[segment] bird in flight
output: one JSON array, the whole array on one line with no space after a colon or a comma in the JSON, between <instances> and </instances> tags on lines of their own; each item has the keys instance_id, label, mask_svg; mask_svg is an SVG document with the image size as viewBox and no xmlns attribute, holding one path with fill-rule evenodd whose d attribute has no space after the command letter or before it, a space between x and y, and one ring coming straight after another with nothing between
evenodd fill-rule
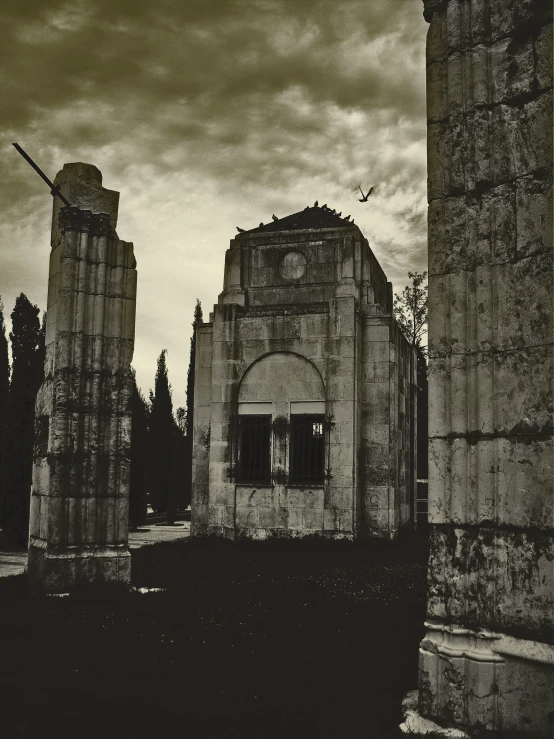
<instances>
[{"instance_id":1,"label":"bird in flight","mask_svg":"<svg viewBox=\"0 0 554 739\"><path fill-rule=\"evenodd\" d=\"M237 228L236 226L238 232L241 233L245 232L245 229L243 229L237 226Z\"/></svg>"},{"instance_id":2,"label":"bird in flight","mask_svg":"<svg viewBox=\"0 0 554 739\"><path fill-rule=\"evenodd\" d=\"M359 202L367 202L368 198L372 193L374 189L374 187L370 188L366 195L365 196L362 190L361 191L361 186L359 186L359 189L363 199L359 199Z\"/></svg>"}]
</instances>

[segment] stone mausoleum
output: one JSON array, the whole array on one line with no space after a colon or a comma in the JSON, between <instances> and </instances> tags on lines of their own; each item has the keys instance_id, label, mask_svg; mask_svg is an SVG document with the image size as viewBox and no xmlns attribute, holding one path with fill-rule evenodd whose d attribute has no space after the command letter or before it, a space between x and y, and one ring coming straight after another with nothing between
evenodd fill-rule
<instances>
[{"instance_id":1,"label":"stone mausoleum","mask_svg":"<svg viewBox=\"0 0 554 739\"><path fill-rule=\"evenodd\" d=\"M393 316L391 285L358 227L325 206L318 205L239 234L226 252L224 287L210 320L197 328L195 379L192 534L240 538L294 537L317 534L333 538L396 537L400 529L414 521L415 499L416 357Z\"/></svg>"}]
</instances>

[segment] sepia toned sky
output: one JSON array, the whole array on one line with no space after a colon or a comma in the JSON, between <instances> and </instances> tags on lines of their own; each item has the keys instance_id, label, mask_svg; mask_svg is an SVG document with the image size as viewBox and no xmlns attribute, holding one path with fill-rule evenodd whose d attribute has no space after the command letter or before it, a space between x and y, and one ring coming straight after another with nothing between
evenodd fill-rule
<instances>
[{"instance_id":1,"label":"sepia toned sky","mask_svg":"<svg viewBox=\"0 0 554 739\"><path fill-rule=\"evenodd\" d=\"M0 33L0 289L8 321L17 295L21 292L45 309L52 200L47 187L10 145L16 140L52 179L65 162L81 161L94 164L103 172L104 186L121 192L118 235L135 244L139 279L134 367L145 395L153 387L157 355L166 348L175 407L184 405L192 319L196 297L201 300L206 321L222 288L224 253L238 226L247 229L297 211L318 201L355 218L397 292L407 283L407 270L426 269L425 24L420 0L23 0L3 0ZM357 185L376 188L366 204L358 203Z\"/></svg>"}]
</instances>

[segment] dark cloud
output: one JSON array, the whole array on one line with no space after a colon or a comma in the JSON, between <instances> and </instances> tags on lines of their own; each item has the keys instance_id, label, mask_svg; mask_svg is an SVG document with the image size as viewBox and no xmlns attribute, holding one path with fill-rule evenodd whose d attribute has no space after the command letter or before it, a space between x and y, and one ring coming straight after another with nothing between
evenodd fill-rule
<instances>
[{"instance_id":1,"label":"dark cloud","mask_svg":"<svg viewBox=\"0 0 554 739\"><path fill-rule=\"evenodd\" d=\"M123 238L136 240L144 264L161 249L195 265L205 303L213 302L218 292L223 252L239 217L242 227L251 227L275 212L293 212L317 199L354 214L392 280L399 281L411 267L425 263L425 163L424 24L418 0L115 0L4 0L0 44L2 99L0 106L0 201L4 217L0 225L3 253L17 240L23 257L3 256L1 290L9 298L38 269L28 263L48 244L49 205L46 187L9 146L13 140L22 144L51 177L68 161L91 161L102 169L106 186L122 190ZM198 289L187 273L180 275L157 259L142 279L146 357L156 342L172 348L160 339L161 314L155 301L161 279L174 283L175 294ZM358 186L378 185L372 204L359 211L355 191ZM186 336L183 341L179 363L186 363ZM170 338L177 329L168 323L164 333ZM192 248L202 243L201 260Z\"/></svg>"},{"instance_id":2,"label":"dark cloud","mask_svg":"<svg viewBox=\"0 0 554 739\"><path fill-rule=\"evenodd\" d=\"M4 78L4 113L13 124L25 125L35 118L38 109L47 112L83 98L90 100L92 113L95 100L110 100L139 111L132 101L141 100L141 120L149 118L155 105L166 101L193 104L208 118L224 115L227 103L257 91L270 96L297 86L315 101L333 101L339 105L380 109L386 107L419 112L420 96L412 78L414 57L422 59L420 40L411 23L415 13L405 0L374 2L351 0L343 2L284 0L269 2L221 0L213 2L103 2L99 0L87 3L21 4L9 9L4 20L2 46ZM376 42L374 53L370 53L371 42Z\"/></svg>"}]
</instances>

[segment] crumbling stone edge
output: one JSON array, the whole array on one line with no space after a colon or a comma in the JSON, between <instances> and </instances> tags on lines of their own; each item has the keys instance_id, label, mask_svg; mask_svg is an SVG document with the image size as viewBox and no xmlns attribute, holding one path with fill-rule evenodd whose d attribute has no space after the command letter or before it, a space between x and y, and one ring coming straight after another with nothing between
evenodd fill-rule
<instances>
[{"instance_id":1,"label":"crumbling stone edge","mask_svg":"<svg viewBox=\"0 0 554 739\"><path fill-rule=\"evenodd\" d=\"M420 715L418 711L418 690L414 690L407 693L402 703L402 714L404 719L399 728L405 734L413 736L425 736L448 737L452 739L470 739L470 734L459 728L452 728L442 727L433 721Z\"/></svg>"}]
</instances>

